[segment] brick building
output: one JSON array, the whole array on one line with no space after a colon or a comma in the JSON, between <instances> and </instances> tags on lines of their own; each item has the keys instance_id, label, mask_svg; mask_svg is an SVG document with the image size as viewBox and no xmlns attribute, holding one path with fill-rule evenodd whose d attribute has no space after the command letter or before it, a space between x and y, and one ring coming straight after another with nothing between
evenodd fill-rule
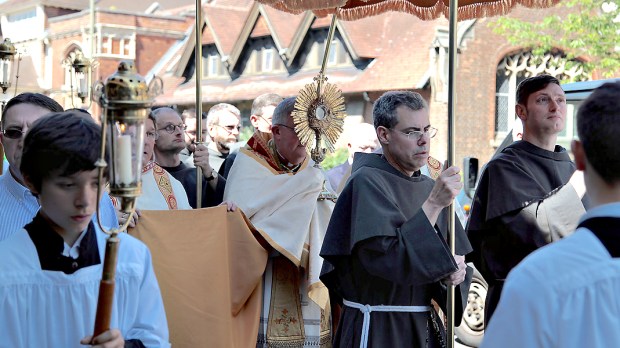
<instances>
[{"instance_id":1,"label":"brick building","mask_svg":"<svg viewBox=\"0 0 620 348\"><path fill-rule=\"evenodd\" d=\"M202 40L203 53L202 100L204 110L218 102L229 102L240 108L244 116L248 116L252 99L263 93L272 92L286 97L294 95L318 73L325 45L330 19L317 17L310 13L295 15L287 14L249 0L219 0L203 4L204 22ZM345 96L348 116L346 124L372 120L372 102L387 90L417 90L430 102L431 124L441 130L433 142L431 155L445 159L447 151L447 60L448 20L422 21L411 15L393 12L352 22L339 21L328 61L327 75L330 82L337 84ZM506 39L493 33L489 25L496 17L459 22L458 47L456 118L456 159L458 164L464 156L475 156L485 163L514 124L514 93L518 82L527 76L547 72L561 77L572 76L581 78L578 71L563 71L561 54L549 55L542 62L535 62L529 51L509 44ZM164 78L166 85L175 85L156 101L162 105L177 105L181 110L195 105L194 33L159 65L156 73ZM552 13L567 12L564 7L543 10L515 8L509 16L529 20L539 20ZM573 120L569 117L566 131L560 135L560 142L567 146L573 134Z\"/></svg>"},{"instance_id":2,"label":"brick building","mask_svg":"<svg viewBox=\"0 0 620 348\"><path fill-rule=\"evenodd\" d=\"M184 37L194 21L194 13L172 12L163 12L192 1L187 0L177 1L162 1L153 5L153 1L145 0L137 0L128 3L118 0L102 0L97 2L95 13L94 41L95 53L91 55L90 36L90 19L89 2L85 0L9 0L0 4L0 22L3 36L11 39L21 56L17 93L28 91L48 94L66 108L83 106L78 98L70 98L71 84L68 65L62 63L65 59L74 57L77 52L81 52L87 57L93 57L97 62L97 67L93 72L93 80L104 79L117 70L119 62L124 59L134 59L139 73L145 76L173 45ZM11 97L15 94L12 88L5 98ZM94 113L98 113L98 108L93 108ZM77 88L74 81L74 95ZM127 6L128 10L120 9Z\"/></svg>"}]
</instances>

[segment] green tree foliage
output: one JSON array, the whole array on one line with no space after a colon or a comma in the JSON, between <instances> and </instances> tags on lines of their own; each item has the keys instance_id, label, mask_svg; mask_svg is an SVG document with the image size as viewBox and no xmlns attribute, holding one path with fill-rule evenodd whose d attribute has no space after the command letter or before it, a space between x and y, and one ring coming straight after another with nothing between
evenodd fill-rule
<instances>
[{"instance_id":1,"label":"green tree foliage","mask_svg":"<svg viewBox=\"0 0 620 348\"><path fill-rule=\"evenodd\" d=\"M620 0L566 0L557 5L569 8L571 13L565 16L550 15L538 22L530 22L508 17L499 18L496 22L491 24L494 32L506 37L511 44L526 47L531 50L534 55L541 56L545 53L559 49L566 54L568 60L580 59L585 71L589 76L595 70L607 77L615 76L620 70L620 45L617 40L620 33Z\"/></svg>"},{"instance_id":2,"label":"green tree foliage","mask_svg":"<svg viewBox=\"0 0 620 348\"><path fill-rule=\"evenodd\" d=\"M347 160L349 155L347 147L336 149L336 151L332 153L328 153L325 158L321 164L324 170L328 170L343 163Z\"/></svg>"}]
</instances>

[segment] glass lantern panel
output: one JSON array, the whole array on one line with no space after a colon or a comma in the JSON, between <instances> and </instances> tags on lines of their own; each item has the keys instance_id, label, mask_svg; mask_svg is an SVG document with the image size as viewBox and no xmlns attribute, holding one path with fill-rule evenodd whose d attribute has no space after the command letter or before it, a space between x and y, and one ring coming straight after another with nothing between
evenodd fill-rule
<instances>
[{"instance_id":1,"label":"glass lantern panel","mask_svg":"<svg viewBox=\"0 0 620 348\"><path fill-rule=\"evenodd\" d=\"M108 124L108 142L110 150L110 182L111 188L119 188L123 189L136 188L141 179L142 163L142 156L144 145L144 122L121 121Z\"/></svg>"},{"instance_id":2,"label":"glass lantern panel","mask_svg":"<svg viewBox=\"0 0 620 348\"><path fill-rule=\"evenodd\" d=\"M77 81L76 85L78 89L78 95L87 95L88 91L88 75L83 72L76 72L75 76Z\"/></svg>"},{"instance_id":3,"label":"glass lantern panel","mask_svg":"<svg viewBox=\"0 0 620 348\"><path fill-rule=\"evenodd\" d=\"M7 59L1 59L0 62L0 84L6 86L10 83L11 69L12 61Z\"/></svg>"}]
</instances>

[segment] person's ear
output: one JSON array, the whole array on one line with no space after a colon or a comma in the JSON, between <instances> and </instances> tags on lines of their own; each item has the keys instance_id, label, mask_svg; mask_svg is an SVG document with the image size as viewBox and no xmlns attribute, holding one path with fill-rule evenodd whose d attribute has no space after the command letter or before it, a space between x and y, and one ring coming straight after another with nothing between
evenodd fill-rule
<instances>
[{"instance_id":1,"label":"person's ear","mask_svg":"<svg viewBox=\"0 0 620 348\"><path fill-rule=\"evenodd\" d=\"M26 186L35 197L38 197L39 193L30 179L30 177L22 174L24 183Z\"/></svg>"},{"instance_id":2,"label":"person's ear","mask_svg":"<svg viewBox=\"0 0 620 348\"><path fill-rule=\"evenodd\" d=\"M517 116L523 121L525 121L527 118L527 110L525 106L521 104L516 104L515 107L515 111Z\"/></svg>"},{"instance_id":3,"label":"person's ear","mask_svg":"<svg viewBox=\"0 0 620 348\"><path fill-rule=\"evenodd\" d=\"M586 157L583 145L579 140L573 140L571 143L571 149L574 156L576 168L577 170L584 171L586 168Z\"/></svg>"},{"instance_id":4,"label":"person's ear","mask_svg":"<svg viewBox=\"0 0 620 348\"><path fill-rule=\"evenodd\" d=\"M207 126L207 135L212 138L213 138L214 134L214 130L215 126L214 124Z\"/></svg>"},{"instance_id":5,"label":"person's ear","mask_svg":"<svg viewBox=\"0 0 620 348\"><path fill-rule=\"evenodd\" d=\"M258 116L253 114L253 115L250 116L250 121L252 125L254 128L258 128L259 117Z\"/></svg>"},{"instance_id":6,"label":"person's ear","mask_svg":"<svg viewBox=\"0 0 620 348\"><path fill-rule=\"evenodd\" d=\"M389 144L390 138L389 129L383 126L379 126L377 129L377 137L379 141L382 145L385 144Z\"/></svg>"}]
</instances>

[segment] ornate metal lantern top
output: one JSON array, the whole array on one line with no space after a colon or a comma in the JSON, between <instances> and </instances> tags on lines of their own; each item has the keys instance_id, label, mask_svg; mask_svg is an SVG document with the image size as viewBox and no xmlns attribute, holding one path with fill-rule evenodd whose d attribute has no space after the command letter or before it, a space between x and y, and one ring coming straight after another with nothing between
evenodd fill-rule
<instances>
[{"instance_id":1,"label":"ornate metal lantern top","mask_svg":"<svg viewBox=\"0 0 620 348\"><path fill-rule=\"evenodd\" d=\"M137 74L133 61L122 61L119 65L117 72L107 78L104 85L104 104L110 109L136 109L149 108L154 103L154 97L160 89L152 85L157 79L152 80L151 87L147 85L145 78Z\"/></svg>"},{"instance_id":2,"label":"ornate metal lantern top","mask_svg":"<svg viewBox=\"0 0 620 348\"><path fill-rule=\"evenodd\" d=\"M0 59L11 59L16 53L16 49L14 45L11 42L9 38L5 38L3 42L0 43Z\"/></svg>"},{"instance_id":3,"label":"ornate metal lantern top","mask_svg":"<svg viewBox=\"0 0 620 348\"><path fill-rule=\"evenodd\" d=\"M74 59L71 63L71 65L76 73L82 73L86 72L91 65L91 64L90 60L86 59L81 51L78 51Z\"/></svg>"}]
</instances>

